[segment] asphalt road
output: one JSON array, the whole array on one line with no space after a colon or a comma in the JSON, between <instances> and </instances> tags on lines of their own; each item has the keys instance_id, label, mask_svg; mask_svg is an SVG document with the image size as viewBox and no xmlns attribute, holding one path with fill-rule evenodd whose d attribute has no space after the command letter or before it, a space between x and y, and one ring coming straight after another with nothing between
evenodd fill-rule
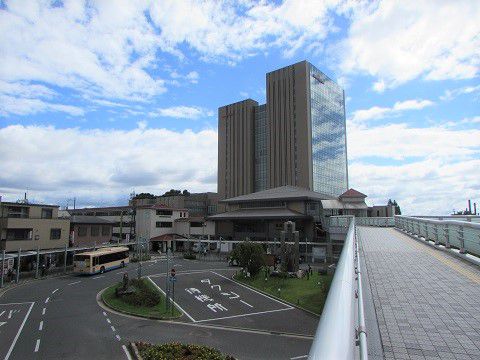
<instances>
[{"instance_id":1,"label":"asphalt road","mask_svg":"<svg viewBox=\"0 0 480 360\"><path fill-rule=\"evenodd\" d=\"M318 319L303 312L239 285L229 279L231 272L224 263L192 261L177 259L173 263L177 269L176 300L186 313L177 321L168 322L135 318L115 313L101 307L97 301L97 294L115 281L120 281L125 270L131 278L137 275L137 264L131 264L124 270L115 270L102 275L90 276L69 275L30 282L8 290L0 298L0 359L126 359L125 346L128 342L137 340L159 343L174 341L212 346L239 359L282 359L301 358L308 353ZM161 287L165 287L166 260L144 263L144 273Z\"/></svg>"}]
</instances>

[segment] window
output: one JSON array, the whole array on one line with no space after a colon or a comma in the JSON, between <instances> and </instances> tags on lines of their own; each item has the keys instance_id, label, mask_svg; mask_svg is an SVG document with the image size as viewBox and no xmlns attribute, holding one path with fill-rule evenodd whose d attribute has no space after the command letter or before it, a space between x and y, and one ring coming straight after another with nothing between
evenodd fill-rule
<instances>
[{"instance_id":1,"label":"window","mask_svg":"<svg viewBox=\"0 0 480 360\"><path fill-rule=\"evenodd\" d=\"M106 236L110 235L110 226L107 225L103 225L102 228L102 236Z\"/></svg>"},{"instance_id":2,"label":"window","mask_svg":"<svg viewBox=\"0 0 480 360\"><path fill-rule=\"evenodd\" d=\"M123 251L125 252L117 252L109 254L100 255L99 257L96 257L97 261L96 264L99 265L108 263L116 261L120 261L125 259L129 257L128 251Z\"/></svg>"},{"instance_id":3,"label":"window","mask_svg":"<svg viewBox=\"0 0 480 360\"><path fill-rule=\"evenodd\" d=\"M52 209L46 208L42 208L41 213L41 218L44 219L52 219Z\"/></svg>"},{"instance_id":4,"label":"window","mask_svg":"<svg viewBox=\"0 0 480 360\"><path fill-rule=\"evenodd\" d=\"M78 229L78 235L79 237L83 237L87 236L87 226L79 226Z\"/></svg>"},{"instance_id":5,"label":"window","mask_svg":"<svg viewBox=\"0 0 480 360\"><path fill-rule=\"evenodd\" d=\"M157 210L156 213L156 215L161 216L171 216L173 212L171 211L173 210Z\"/></svg>"},{"instance_id":6,"label":"window","mask_svg":"<svg viewBox=\"0 0 480 360\"><path fill-rule=\"evenodd\" d=\"M94 237L99 236L100 232L100 226L96 225L92 225L91 228L91 236Z\"/></svg>"},{"instance_id":7,"label":"window","mask_svg":"<svg viewBox=\"0 0 480 360\"><path fill-rule=\"evenodd\" d=\"M52 228L50 232L50 240L57 240L61 239L61 229L53 228Z\"/></svg>"},{"instance_id":8,"label":"window","mask_svg":"<svg viewBox=\"0 0 480 360\"><path fill-rule=\"evenodd\" d=\"M172 226L172 222L156 222L156 227L159 228L171 228Z\"/></svg>"},{"instance_id":9,"label":"window","mask_svg":"<svg viewBox=\"0 0 480 360\"><path fill-rule=\"evenodd\" d=\"M191 222L190 225L192 227L202 227L203 225L203 223L201 222Z\"/></svg>"},{"instance_id":10,"label":"window","mask_svg":"<svg viewBox=\"0 0 480 360\"><path fill-rule=\"evenodd\" d=\"M32 233L33 233L32 229L7 229L7 240L32 240Z\"/></svg>"},{"instance_id":11,"label":"window","mask_svg":"<svg viewBox=\"0 0 480 360\"><path fill-rule=\"evenodd\" d=\"M15 206L9 206L7 209L8 213L8 217L13 218L29 218L29 207Z\"/></svg>"}]
</instances>

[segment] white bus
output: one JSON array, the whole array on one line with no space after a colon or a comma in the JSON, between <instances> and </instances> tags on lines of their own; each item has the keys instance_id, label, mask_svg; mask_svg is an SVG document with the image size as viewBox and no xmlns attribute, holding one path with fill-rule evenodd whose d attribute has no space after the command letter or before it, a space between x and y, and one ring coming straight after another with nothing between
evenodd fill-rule
<instances>
[{"instance_id":1,"label":"white bus","mask_svg":"<svg viewBox=\"0 0 480 360\"><path fill-rule=\"evenodd\" d=\"M126 266L129 261L129 249L126 247L113 247L109 248L103 248L93 251L91 251L75 254L74 259L74 272L84 274L90 274L103 273L106 271L117 268Z\"/></svg>"}]
</instances>

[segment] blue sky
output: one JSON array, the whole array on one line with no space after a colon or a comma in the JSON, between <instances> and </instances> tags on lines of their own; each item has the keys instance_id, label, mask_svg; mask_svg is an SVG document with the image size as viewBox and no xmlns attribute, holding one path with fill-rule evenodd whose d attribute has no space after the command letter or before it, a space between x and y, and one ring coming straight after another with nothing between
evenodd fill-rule
<instances>
[{"instance_id":1,"label":"blue sky","mask_svg":"<svg viewBox=\"0 0 480 360\"><path fill-rule=\"evenodd\" d=\"M480 204L480 106L480 3L475 1L417 2L393 1L364 2L343 0L254 2L250 1L144 1L131 2L113 1L0 1L0 165L0 194L5 200L16 200L27 190L31 199L65 205L74 195L82 206L126 203L130 191L161 193L171 188L186 188L192 191L216 191L217 107L249 97L264 103L266 72L306 59L342 85L346 93L350 185L367 194L369 204L383 204L390 198L396 199L407 214L444 214L464 207L468 197Z\"/></svg>"}]
</instances>

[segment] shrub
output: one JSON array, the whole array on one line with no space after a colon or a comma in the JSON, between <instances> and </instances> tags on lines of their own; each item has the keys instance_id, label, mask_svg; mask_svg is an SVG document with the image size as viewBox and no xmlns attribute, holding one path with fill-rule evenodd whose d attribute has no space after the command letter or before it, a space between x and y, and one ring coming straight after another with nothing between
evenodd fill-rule
<instances>
[{"instance_id":1,"label":"shrub","mask_svg":"<svg viewBox=\"0 0 480 360\"><path fill-rule=\"evenodd\" d=\"M192 253L184 253L183 256L184 259L194 260L196 259L196 255Z\"/></svg>"},{"instance_id":2,"label":"shrub","mask_svg":"<svg viewBox=\"0 0 480 360\"><path fill-rule=\"evenodd\" d=\"M265 264L264 253L263 247L259 244L247 241L239 244L232 252L231 255L232 261L236 260L241 267L245 269L249 272L251 276L257 275L261 269Z\"/></svg>"},{"instance_id":3,"label":"shrub","mask_svg":"<svg viewBox=\"0 0 480 360\"><path fill-rule=\"evenodd\" d=\"M150 285L146 283L146 280L142 279L134 279L129 281L129 285L135 290L131 293L120 295L125 303L135 306L148 307L153 307L157 305L161 301L161 297L159 293L153 289L152 289Z\"/></svg>"},{"instance_id":4,"label":"shrub","mask_svg":"<svg viewBox=\"0 0 480 360\"><path fill-rule=\"evenodd\" d=\"M159 345L154 345L142 343L136 343L137 347L139 350L140 354L144 360L166 360L185 359L208 360L236 360L232 357L223 355L217 350L206 346L175 343L170 343Z\"/></svg>"}]
</instances>

